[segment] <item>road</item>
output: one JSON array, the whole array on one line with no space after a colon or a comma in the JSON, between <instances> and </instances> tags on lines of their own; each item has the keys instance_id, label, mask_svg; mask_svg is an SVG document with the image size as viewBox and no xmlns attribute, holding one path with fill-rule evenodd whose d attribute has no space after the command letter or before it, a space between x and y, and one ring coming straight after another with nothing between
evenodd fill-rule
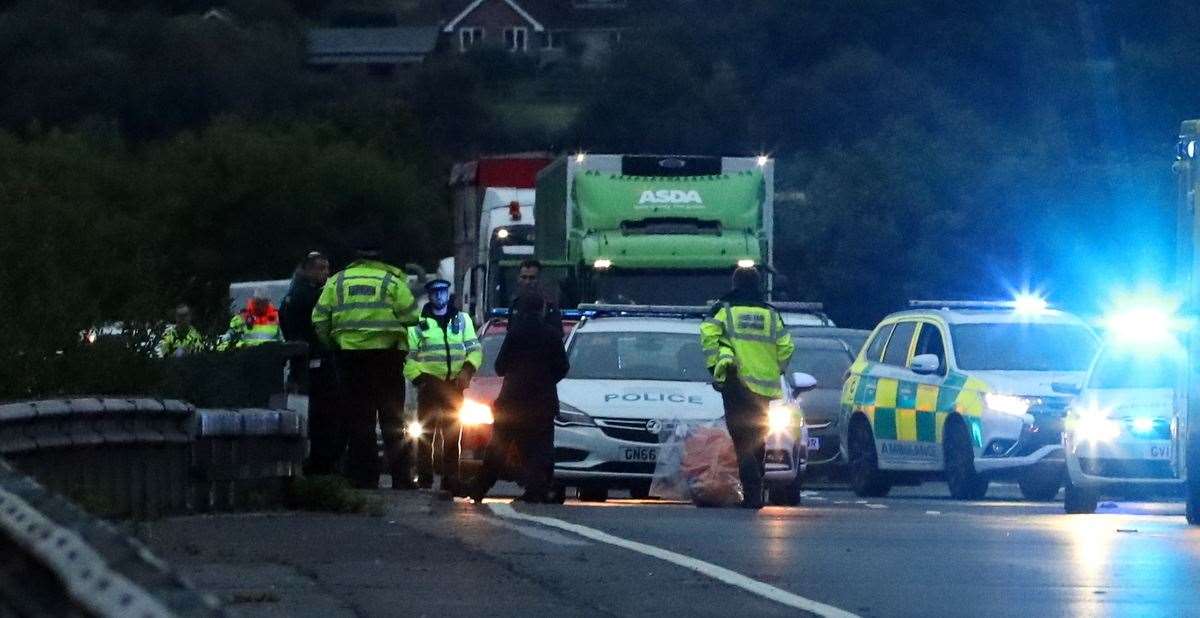
<instances>
[{"instance_id":1,"label":"road","mask_svg":"<svg viewBox=\"0 0 1200 618\"><path fill-rule=\"evenodd\" d=\"M429 494L387 494L392 508L384 518L327 516L306 533L307 516L189 518L153 524L150 543L199 583L236 600L245 615L324 615L394 615L403 607L417 608L417 614L504 615L554 610L558 615L655 616L803 615L802 607L817 615L836 615L839 610L862 616L1200 616L1200 530L1185 525L1181 504L1119 503L1095 515L1063 515L1060 504L1019 501L1014 487L995 486L988 502L962 503L950 500L943 486L931 483L882 499L862 500L841 489L810 490L800 508L769 507L759 512L620 499L601 504L511 505L501 498L482 506L437 501ZM273 589L272 603L256 605L235 593L248 580ZM292 604L292 593L275 585L293 576L278 571L282 563L312 582L298 587L307 600ZM177 551L190 535L230 546L215 550ZM250 563L275 560L256 580ZM241 579L230 578L222 568L239 564ZM305 549L291 547L298 534Z\"/></svg>"}]
</instances>

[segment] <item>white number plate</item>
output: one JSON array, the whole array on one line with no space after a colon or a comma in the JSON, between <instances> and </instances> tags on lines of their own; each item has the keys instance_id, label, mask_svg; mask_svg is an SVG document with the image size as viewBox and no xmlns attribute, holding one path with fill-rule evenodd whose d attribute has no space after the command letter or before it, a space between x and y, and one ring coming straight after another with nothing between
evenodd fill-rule
<instances>
[{"instance_id":1,"label":"white number plate","mask_svg":"<svg viewBox=\"0 0 1200 618\"><path fill-rule=\"evenodd\" d=\"M657 454L657 448L651 447L634 447L623 449L623 453L624 461L631 462L656 462Z\"/></svg>"},{"instance_id":2,"label":"white number plate","mask_svg":"<svg viewBox=\"0 0 1200 618\"><path fill-rule=\"evenodd\" d=\"M809 437L807 441L807 449L810 451L818 451L820 448L820 437Z\"/></svg>"},{"instance_id":3,"label":"white number plate","mask_svg":"<svg viewBox=\"0 0 1200 618\"><path fill-rule=\"evenodd\" d=\"M1171 443L1167 442L1162 442L1144 446L1144 455L1147 459L1156 460L1170 460L1172 457L1172 448Z\"/></svg>"}]
</instances>

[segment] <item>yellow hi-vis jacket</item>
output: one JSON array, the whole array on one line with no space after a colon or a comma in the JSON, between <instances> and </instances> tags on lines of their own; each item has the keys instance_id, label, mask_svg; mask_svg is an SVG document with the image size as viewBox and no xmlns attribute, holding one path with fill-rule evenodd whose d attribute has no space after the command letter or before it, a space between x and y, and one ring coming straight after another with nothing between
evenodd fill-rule
<instances>
[{"instance_id":1,"label":"yellow hi-vis jacket","mask_svg":"<svg viewBox=\"0 0 1200 618\"><path fill-rule=\"evenodd\" d=\"M778 312L768 306L760 304L739 304L726 302L717 306L713 315L701 324L701 345L706 355L706 362L718 383L725 383L729 366L736 365L738 377L751 392L770 398L781 398L780 374L784 372L795 349L793 341Z\"/></svg>"},{"instance_id":2,"label":"yellow hi-vis jacket","mask_svg":"<svg viewBox=\"0 0 1200 618\"><path fill-rule=\"evenodd\" d=\"M321 344L329 349L344 350L407 349L407 328L418 323L417 303L407 285L407 276L402 270L379 261L359 259L329 279L325 285L312 312L313 328Z\"/></svg>"},{"instance_id":3,"label":"yellow hi-vis jacket","mask_svg":"<svg viewBox=\"0 0 1200 618\"><path fill-rule=\"evenodd\" d=\"M467 363L477 370L482 364L482 350L471 319L466 313L459 311L443 329L435 317L424 315L417 326L409 328L407 341L410 353L404 369L405 378L411 381L424 374L443 380L451 380L457 378Z\"/></svg>"}]
</instances>

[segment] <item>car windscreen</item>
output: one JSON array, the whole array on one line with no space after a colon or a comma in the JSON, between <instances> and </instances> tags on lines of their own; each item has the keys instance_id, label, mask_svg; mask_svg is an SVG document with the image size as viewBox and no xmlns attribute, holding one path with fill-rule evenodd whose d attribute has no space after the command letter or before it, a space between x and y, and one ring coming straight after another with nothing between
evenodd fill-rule
<instances>
[{"instance_id":1,"label":"car windscreen","mask_svg":"<svg viewBox=\"0 0 1200 618\"><path fill-rule=\"evenodd\" d=\"M803 372L811 375L817 380L818 388L840 388L846 372L852 361L851 356L843 350L828 348L806 348L799 345L793 355L788 367L789 373L796 372Z\"/></svg>"},{"instance_id":2,"label":"car windscreen","mask_svg":"<svg viewBox=\"0 0 1200 618\"><path fill-rule=\"evenodd\" d=\"M1041 323L980 323L952 325L950 329L958 369L967 370L1030 371L1083 371L1087 369L1097 348L1097 342L1090 330L1081 325Z\"/></svg>"},{"instance_id":3,"label":"car windscreen","mask_svg":"<svg viewBox=\"0 0 1200 618\"><path fill-rule=\"evenodd\" d=\"M1095 389L1165 389L1174 388L1182 358L1177 355L1148 352L1144 353L1114 353L1103 353L1096 363L1088 382L1088 387Z\"/></svg>"},{"instance_id":4,"label":"car windscreen","mask_svg":"<svg viewBox=\"0 0 1200 618\"><path fill-rule=\"evenodd\" d=\"M495 360L504 339L504 334L499 334L482 337L480 341L482 346L483 364L476 373L477 376L486 377L496 377L495 364Z\"/></svg>"},{"instance_id":5,"label":"car windscreen","mask_svg":"<svg viewBox=\"0 0 1200 618\"><path fill-rule=\"evenodd\" d=\"M575 335L568 351L570 371L567 377L574 379L641 380L706 382L711 380L700 345L698 334L645 332L615 332L593 333L580 332Z\"/></svg>"}]
</instances>

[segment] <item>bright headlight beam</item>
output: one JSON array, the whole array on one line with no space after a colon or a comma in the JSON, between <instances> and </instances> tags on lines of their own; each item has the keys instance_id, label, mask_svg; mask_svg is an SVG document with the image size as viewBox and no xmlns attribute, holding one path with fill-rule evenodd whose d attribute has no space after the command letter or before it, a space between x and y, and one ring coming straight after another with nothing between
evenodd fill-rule
<instances>
[{"instance_id":1,"label":"bright headlight beam","mask_svg":"<svg viewBox=\"0 0 1200 618\"><path fill-rule=\"evenodd\" d=\"M459 411L459 422L463 425L489 425L494 423L494 418L492 410L489 406L469 399L465 399Z\"/></svg>"},{"instance_id":2,"label":"bright headlight beam","mask_svg":"<svg viewBox=\"0 0 1200 618\"><path fill-rule=\"evenodd\" d=\"M423 425L417 420L412 420L407 425L407 432L409 437L413 439L419 438L423 433Z\"/></svg>"},{"instance_id":3,"label":"bright headlight beam","mask_svg":"<svg viewBox=\"0 0 1200 618\"><path fill-rule=\"evenodd\" d=\"M737 266L740 268L753 268L755 265L755 261L751 259L741 259L737 261Z\"/></svg>"},{"instance_id":4,"label":"bright headlight beam","mask_svg":"<svg viewBox=\"0 0 1200 618\"><path fill-rule=\"evenodd\" d=\"M1029 293L1020 293L1015 296L1013 303L1014 311L1019 314L1028 315L1034 315L1046 312L1049 306L1047 301L1043 298L1035 294Z\"/></svg>"},{"instance_id":5,"label":"bright headlight beam","mask_svg":"<svg viewBox=\"0 0 1200 618\"><path fill-rule=\"evenodd\" d=\"M792 411L787 405L773 405L768 408L768 428L771 433L779 433L789 431L792 426Z\"/></svg>"},{"instance_id":6,"label":"bright headlight beam","mask_svg":"<svg viewBox=\"0 0 1200 618\"><path fill-rule=\"evenodd\" d=\"M1134 419L1133 424L1133 430L1137 433L1148 433L1154 430L1154 419L1142 417Z\"/></svg>"},{"instance_id":7,"label":"bright headlight beam","mask_svg":"<svg viewBox=\"0 0 1200 618\"><path fill-rule=\"evenodd\" d=\"M594 261L593 266L595 269L600 270L608 269L612 267L612 261L609 259L601 258Z\"/></svg>"},{"instance_id":8,"label":"bright headlight beam","mask_svg":"<svg viewBox=\"0 0 1200 618\"><path fill-rule=\"evenodd\" d=\"M1028 410L1031 403L1029 399L1017 396L992 393L985 394L985 402L987 407L998 412L1019 416L1024 415Z\"/></svg>"}]
</instances>

